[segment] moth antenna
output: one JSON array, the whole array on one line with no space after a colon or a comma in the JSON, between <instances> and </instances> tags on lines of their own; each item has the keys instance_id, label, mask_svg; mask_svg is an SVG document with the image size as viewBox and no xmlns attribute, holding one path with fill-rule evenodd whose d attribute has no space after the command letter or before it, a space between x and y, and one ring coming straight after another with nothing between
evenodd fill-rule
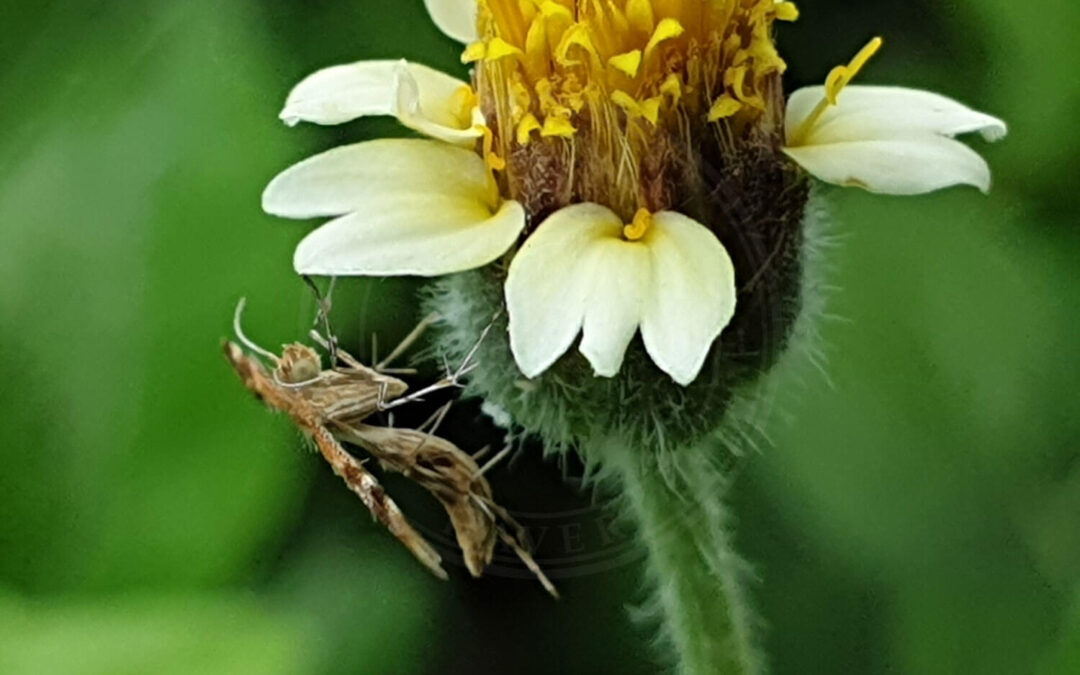
<instances>
[{"instance_id":1,"label":"moth antenna","mask_svg":"<svg viewBox=\"0 0 1080 675\"><path fill-rule=\"evenodd\" d=\"M241 297L234 312L233 329L236 336L248 349L268 359L277 366L280 360L278 356L260 346L248 338L243 331L241 326L242 314L246 304L246 297Z\"/></svg>"}]
</instances>

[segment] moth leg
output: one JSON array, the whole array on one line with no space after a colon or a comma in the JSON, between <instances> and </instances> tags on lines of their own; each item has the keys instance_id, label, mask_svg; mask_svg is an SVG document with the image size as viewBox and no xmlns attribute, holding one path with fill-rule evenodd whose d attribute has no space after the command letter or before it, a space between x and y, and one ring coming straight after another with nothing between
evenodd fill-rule
<instances>
[{"instance_id":1,"label":"moth leg","mask_svg":"<svg viewBox=\"0 0 1080 675\"><path fill-rule=\"evenodd\" d=\"M391 352L387 357L377 362L374 366L375 370L381 372L387 372L388 366L397 359L409 348L414 344L429 327L437 322L441 318L438 313L433 312L421 320L412 330ZM395 372L399 372L395 368Z\"/></svg>"},{"instance_id":2,"label":"moth leg","mask_svg":"<svg viewBox=\"0 0 1080 675\"><path fill-rule=\"evenodd\" d=\"M424 432L426 429L428 434L434 434L440 426L454 401L449 401L442 406L430 417L417 427L417 431Z\"/></svg>"},{"instance_id":3,"label":"moth leg","mask_svg":"<svg viewBox=\"0 0 1080 675\"><path fill-rule=\"evenodd\" d=\"M430 438L434 436L452 405L454 401L449 401L438 409L434 415L433 415L415 430L423 434L422 438L417 444L413 450L414 454L418 453L423 448Z\"/></svg>"},{"instance_id":4,"label":"moth leg","mask_svg":"<svg viewBox=\"0 0 1080 675\"><path fill-rule=\"evenodd\" d=\"M388 389L388 383L384 382L380 382L378 386L378 392L376 402L376 406L379 411L388 410L391 406L387 403L386 396Z\"/></svg>"},{"instance_id":5,"label":"moth leg","mask_svg":"<svg viewBox=\"0 0 1080 675\"><path fill-rule=\"evenodd\" d=\"M302 275L302 280L311 290L315 298L318 309L313 323L317 325L321 322L326 333L326 347L329 354L330 368L336 367L339 358L338 347L338 341L332 329L330 322L330 313L332 305L332 294L337 278L331 276L326 295L322 294L315 282L307 275Z\"/></svg>"},{"instance_id":6,"label":"moth leg","mask_svg":"<svg viewBox=\"0 0 1080 675\"><path fill-rule=\"evenodd\" d=\"M474 476L474 479L478 477L482 476L493 468L509 454L513 449L513 443L507 443L502 450L489 460L478 470Z\"/></svg>"},{"instance_id":7,"label":"moth leg","mask_svg":"<svg viewBox=\"0 0 1080 675\"><path fill-rule=\"evenodd\" d=\"M313 329L309 331L309 335L315 343L329 352L333 346L336 359L351 368L358 370L370 370L365 366L349 353L335 343L336 341L332 342L326 338L316 330Z\"/></svg>"},{"instance_id":8,"label":"moth leg","mask_svg":"<svg viewBox=\"0 0 1080 675\"><path fill-rule=\"evenodd\" d=\"M450 388L458 388L463 387L462 381L463 377L473 370L476 366L471 360L475 354L476 348L475 346L456 371L452 372L447 368L447 375L435 383L401 398L397 399L381 408L383 410L409 403L422 401L425 396L435 392Z\"/></svg>"}]
</instances>

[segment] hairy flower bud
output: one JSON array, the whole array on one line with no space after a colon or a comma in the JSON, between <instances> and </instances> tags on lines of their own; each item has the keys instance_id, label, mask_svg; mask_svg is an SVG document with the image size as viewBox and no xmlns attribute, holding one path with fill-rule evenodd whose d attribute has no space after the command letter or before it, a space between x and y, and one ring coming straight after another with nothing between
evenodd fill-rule
<instances>
[{"instance_id":1,"label":"hairy flower bud","mask_svg":"<svg viewBox=\"0 0 1080 675\"><path fill-rule=\"evenodd\" d=\"M528 233L561 208L584 201L605 205L628 223L623 236L633 240L639 212L677 211L705 226L722 243L735 267L736 311L694 381L686 388L663 374L648 357L639 337L632 342L620 371L611 379L597 378L585 358L570 351L540 376L526 381L516 370L504 330L494 331L474 376L474 392L508 410L517 421L564 443L599 429L617 428L672 441L689 440L716 427L735 386L768 368L786 343L799 309L804 217L809 195L809 182L784 153L784 101L779 78L785 67L772 46L771 23L779 12L790 17L787 6L768 1L686 3L688 13L704 7L700 23L682 22L672 16L655 23L650 3L642 3L625 30L606 13L589 14L590 3L578 3L576 27L564 31L559 41L527 39L522 54L492 51L513 41L514 28L523 20L513 1L489 0L480 9L486 40L479 45L473 84L490 131L483 144L503 198L524 205ZM461 350L498 306L507 268L495 266L436 282L429 304L447 317L447 338ZM533 16L529 36L543 32L564 15Z\"/></svg>"}]
</instances>

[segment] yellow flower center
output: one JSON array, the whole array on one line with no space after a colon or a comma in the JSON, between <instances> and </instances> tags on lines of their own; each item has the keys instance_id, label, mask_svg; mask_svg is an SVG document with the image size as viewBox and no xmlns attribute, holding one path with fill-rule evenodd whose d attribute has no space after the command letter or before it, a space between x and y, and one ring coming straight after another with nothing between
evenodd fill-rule
<instances>
[{"instance_id":1,"label":"yellow flower center","mask_svg":"<svg viewBox=\"0 0 1080 675\"><path fill-rule=\"evenodd\" d=\"M799 14L793 3L777 0L477 0L480 41L467 47L461 59L477 64L473 82L493 137L485 138L483 154L497 170L500 158L508 162L506 172L521 172L523 163L541 161L536 158L515 160L515 150L544 142L544 156L570 169L570 195L557 196L558 186L549 186L555 200L596 200L628 216L643 206L655 211L666 206L656 189L673 169L670 160L692 144L691 137L708 122L732 126L716 132L730 140L750 125L764 119L772 129L781 106L778 78L787 67L773 46L773 21L794 21ZM508 188L512 193L519 180L511 175ZM568 141L560 151L550 144Z\"/></svg>"},{"instance_id":2,"label":"yellow flower center","mask_svg":"<svg viewBox=\"0 0 1080 675\"><path fill-rule=\"evenodd\" d=\"M534 131L543 136L569 137L577 131L572 119L584 109L610 102L633 118L640 118L653 125L686 95L707 99L705 110L713 120L766 107L763 79L772 73L783 72L785 65L773 47L771 25L775 19L791 21L799 15L793 3L773 0L480 0L480 27L483 40L467 47L462 60L498 64L499 75L507 79L508 111L515 129L514 140L527 142Z\"/></svg>"}]
</instances>

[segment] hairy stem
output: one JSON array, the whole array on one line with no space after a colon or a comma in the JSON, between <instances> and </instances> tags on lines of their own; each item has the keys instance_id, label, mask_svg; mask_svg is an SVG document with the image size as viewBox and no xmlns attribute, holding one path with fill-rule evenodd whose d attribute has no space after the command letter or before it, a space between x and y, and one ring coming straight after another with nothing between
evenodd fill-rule
<instances>
[{"instance_id":1,"label":"hairy stem","mask_svg":"<svg viewBox=\"0 0 1080 675\"><path fill-rule=\"evenodd\" d=\"M734 552L724 499L729 481L705 445L660 453L633 448L607 441L603 459L621 481L624 504L637 526L638 537L647 550L647 569L654 595L653 610L658 613L664 637L675 653L678 672L688 675L758 675L765 671L763 660L754 643L756 622L748 606L746 584L750 576L748 567Z\"/></svg>"}]
</instances>

